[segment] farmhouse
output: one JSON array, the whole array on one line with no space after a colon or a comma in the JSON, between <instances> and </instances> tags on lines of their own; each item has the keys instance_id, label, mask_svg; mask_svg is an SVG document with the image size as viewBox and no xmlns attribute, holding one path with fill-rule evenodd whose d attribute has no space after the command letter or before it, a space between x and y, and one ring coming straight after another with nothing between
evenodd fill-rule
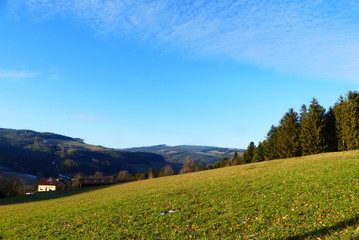
<instances>
[{"instance_id":1,"label":"farmhouse","mask_svg":"<svg viewBox=\"0 0 359 240\"><path fill-rule=\"evenodd\" d=\"M37 186L38 184L38 192L50 191L61 190L66 188L66 183L62 180L53 178L49 177L51 178L42 178L38 181Z\"/></svg>"},{"instance_id":2,"label":"farmhouse","mask_svg":"<svg viewBox=\"0 0 359 240\"><path fill-rule=\"evenodd\" d=\"M116 179L102 178L96 178L98 179L90 178L81 178L80 180L79 178L80 186L81 187L87 187L92 186L107 185L114 184L118 183Z\"/></svg>"}]
</instances>

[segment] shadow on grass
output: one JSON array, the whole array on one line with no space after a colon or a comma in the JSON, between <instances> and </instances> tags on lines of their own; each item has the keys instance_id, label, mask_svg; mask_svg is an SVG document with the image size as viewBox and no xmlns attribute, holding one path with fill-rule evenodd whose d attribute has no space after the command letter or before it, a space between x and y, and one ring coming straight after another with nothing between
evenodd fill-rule
<instances>
[{"instance_id":1,"label":"shadow on grass","mask_svg":"<svg viewBox=\"0 0 359 240\"><path fill-rule=\"evenodd\" d=\"M46 192L38 192L34 194L30 195L25 195L21 196L11 197L0 199L0 206L14 204L26 203L40 201L54 199L70 196L87 192L94 191L98 190L117 185L118 184L112 184L110 185L98 186L75 189L62 190Z\"/></svg>"},{"instance_id":2,"label":"shadow on grass","mask_svg":"<svg viewBox=\"0 0 359 240\"><path fill-rule=\"evenodd\" d=\"M336 232L355 225L359 223L359 213L352 218L338 222L335 224L331 226L325 227L315 230L302 234L296 235L285 239L288 240L293 240L304 239L310 237L319 237L327 235L331 233L332 232Z\"/></svg>"}]
</instances>

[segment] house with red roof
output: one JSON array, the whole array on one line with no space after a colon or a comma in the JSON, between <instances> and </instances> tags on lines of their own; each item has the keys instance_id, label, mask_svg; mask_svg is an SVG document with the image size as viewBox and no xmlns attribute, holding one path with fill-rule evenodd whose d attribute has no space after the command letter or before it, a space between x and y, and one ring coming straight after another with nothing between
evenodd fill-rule
<instances>
[{"instance_id":1,"label":"house with red roof","mask_svg":"<svg viewBox=\"0 0 359 240\"><path fill-rule=\"evenodd\" d=\"M38 188L38 192L52 191L61 190L66 188L66 183L62 180L49 177L51 178L41 178L38 182L37 184Z\"/></svg>"}]
</instances>

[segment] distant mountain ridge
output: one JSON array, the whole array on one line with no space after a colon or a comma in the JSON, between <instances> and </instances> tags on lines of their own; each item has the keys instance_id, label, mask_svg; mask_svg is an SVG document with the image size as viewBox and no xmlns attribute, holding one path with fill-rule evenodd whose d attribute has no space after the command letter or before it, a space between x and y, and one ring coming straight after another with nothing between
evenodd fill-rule
<instances>
[{"instance_id":1,"label":"distant mountain ridge","mask_svg":"<svg viewBox=\"0 0 359 240\"><path fill-rule=\"evenodd\" d=\"M134 152L145 152L158 154L163 156L167 161L175 163L183 163L189 159L196 161L207 164L216 162L220 161L223 157L230 159L236 151L240 154L244 152L244 149L226 148L210 146L185 145L173 146L168 146L164 144L159 145L143 147L127 148L122 150Z\"/></svg>"},{"instance_id":2,"label":"distant mountain ridge","mask_svg":"<svg viewBox=\"0 0 359 240\"><path fill-rule=\"evenodd\" d=\"M149 168L158 169L170 164L177 171L182 165L165 161L164 157L157 154L145 152L132 152L119 150L86 144L82 139L69 137L52 133L42 133L29 130L17 130L0 128L0 167L5 167L18 173L24 173L39 176L55 176L59 174L73 174L81 172L85 174L94 174L95 170L107 175L115 174L122 170L127 170L133 173L142 172L147 172Z\"/></svg>"}]
</instances>

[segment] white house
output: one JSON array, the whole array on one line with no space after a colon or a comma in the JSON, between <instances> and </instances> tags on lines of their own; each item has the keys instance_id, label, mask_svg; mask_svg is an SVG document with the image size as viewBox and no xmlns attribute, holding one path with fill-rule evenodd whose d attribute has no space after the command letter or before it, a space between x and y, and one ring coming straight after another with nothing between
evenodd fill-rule
<instances>
[{"instance_id":1,"label":"white house","mask_svg":"<svg viewBox=\"0 0 359 240\"><path fill-rule=\"evenodd\" d=\"M67 188L66 187L66 183L62 180L58 179L54 179L50 177L51 178L42 178L38 181L37 186L38 184L38 192L50 191L54 191Z\"/></svg>"}]
</instances>

